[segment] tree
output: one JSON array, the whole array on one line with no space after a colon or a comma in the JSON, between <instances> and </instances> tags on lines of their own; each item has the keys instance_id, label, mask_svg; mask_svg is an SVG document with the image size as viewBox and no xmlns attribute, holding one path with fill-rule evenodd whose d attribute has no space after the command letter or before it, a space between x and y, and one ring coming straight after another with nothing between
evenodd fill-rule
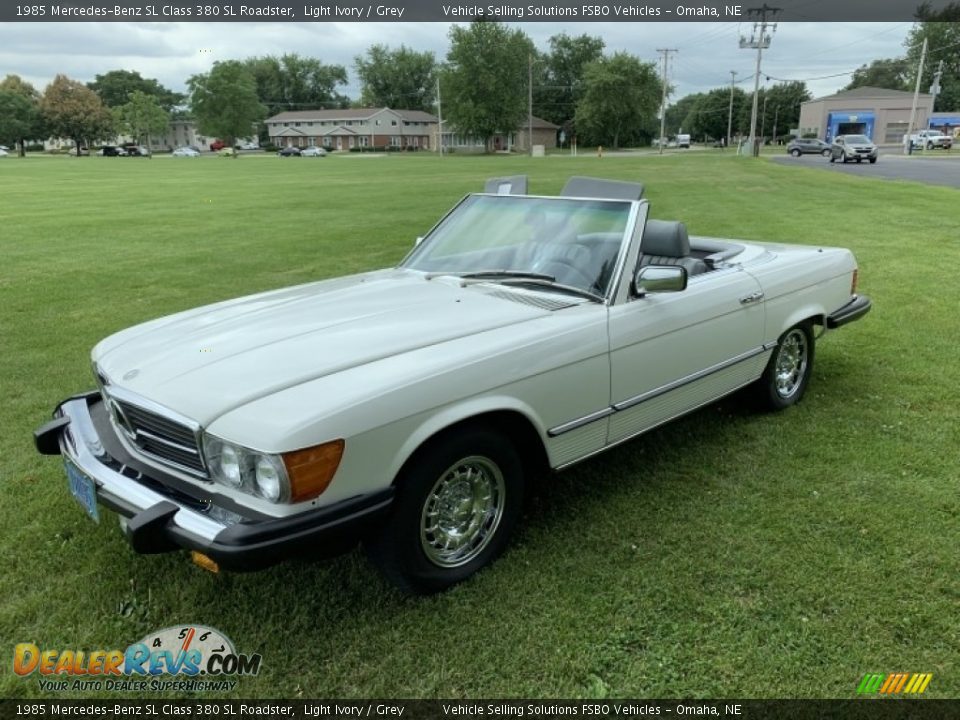
<instances>
[{"instance_id":1,"label":"tree","mask_svg":"<svg viewBox=\"0 0 960 720\"><path fill-rule=\"evenodd\" d=\"M534 96L534 111L538 116L562 126L568 125L575 115L577 103L583 95L583 72L586 65L603 58L604 40L584 34L576 37L562 33L549 38L550 52L541 55L538 64L542 69L541 77L535 85Z\"/></svg>"},{"instance_id":2,"label":"tree","mask_svg":"<svg viewBox=\"0 0 960 720\"><path fill-rule=\"evenodd\" d=\"M113 131L113 119L110 112L95 93L82 83L71 79L59 73L45 90L40 104L41 110L52 136L72 139L78 149L95 141L110 136Z\"/></svg>"},{"instance_id":3,"label":"tree","mask_svg":"<svg viewBox=\"0 0 960 720\"><path fill-rule=\"evenodd\" d=\"M635 142L648 133L660 104L662 87L652 63L644 63L634 56L624 52L618 52L611 56L589 63L584 70L585 92L577 107L576 118L578 132L588 136L588 142L609 145L617 149L622 142Z\"/></svg>"},{"instance_id":4,"label":"tree","mask_svg":"<svg viewBox=\"0 0 960 720\"><path fill-rule=\"evenodd\" d=\"M924 39L928 40L928 51L921 78L921 91L925 92L929 89L940 62L943 61L943 72L940 83L941 88L936 100L934 111L949 111L960 109L960 3L952 2L935 12L929 3L925 3L918 8L916 14L917 20L906 39L908 69L910 73L909 88L913 89Z\"/></svg>"},{"instance_id":5,"label":"tree","mask_svg":"<svg viewBox=\"0 0 960 720\"><path fill-rule=\"evenodd\" d=\"M685 96L667 108L664 126L665 132L669 134L675 134L683 130L693 133L690 129L690 125L697 113L697 105L702 101L705 96L702 92Z\"/></svg>"},{"instance_id":6,"label":"tree","mask_svg":"<svg viewBox=\"0 0 960 720\"><path fill-rule=\"evenodd\" d=\"M461 133L482 138L489 142L494 134L512 132L522 125L527 115L528 79L528 64L535 51L532 41L519 29L513 30L498 22L475 21L468 27L452 26L449 33L451 42L447 57L448 68L441 80L444 117Z\"/></svg>"},{"instance_id":7,"label":"tree","mask_svg":"<svg viewBox=\"0 0 960 720\"><path fill-rule=\"evenodd\" d=\"M270 116L286 110L297 110L327 107L349 107L349 99L337 93L336 88L347 84L347 71L342 65L325 65L319 59L300 56L294 53L279 57L271 56L249 58L242 63L254 79L256 94Z\"/></svg>"},{"instance_id":8,"label":"tree","mask_svg":"<svg viewBox=\"0 0 960 720\"><path fill-rule=\"evenodd\" d=\"M172 112L176 107L183 104L185 100L183 94L174 92L164 87L156 79L142 78L138 71L115 70L102 74L95 75L95 81L86 85L97 94L106 106L116 108L127 104L135 91L154 97L160 107L168 113Z\"/></svg>"},{"instance_id":9,"label":"tree","mask_svg":"<svg viewBox=\"0 0 960 720\"><path fill-rule=\"evenodd\" d=\"M368 48L365 56L356 56L354 65L362 85L361 103L366 106L431 111L435 100L436 62L432 52L417 52L402 46L394 51L381 44L375 44Z\"/></svg>"},{"instance_id":10,"label":"tree","mask_svg":"<svg viewBox=\"0 0 960 720\"><path fill-rule=\"evenodd\" d=\"M911 75L906 58L886 58L872 61L869 65L865 64L860 66L853 74L849 83L843 90L848 90L865 86L907 91L910 89L908 79Z\"/></svg>"},{"instance_id":11,"label":"tree","mask_svg":"<svg viewBox=\"0 0 960 720\"><path fill-rule=\"evenodd\" d=\"M24 157L27 140L38 139L47 136L40 107L41 96L32 85L22 80L18 75L10 74L0 82L0 139L18 145L19 155Z\"/></svg>"},{"instance_id":12,"label":"tree","mask_svg":"<svg viewBox=\"0 0 960 720\"><path fill-rule=\"evenodd\" d=\"M115 110L115 115L118 127L124 132L138 141L144 139L149 147L151 136L163 133L169 126L169 114L160 105L156 97L137 90L131 93L129 102Z\"/></svg>"},{"instance_id":13,"label":"tree","mask_svg":"<svg viewBox=\"0 0 960 720\"><path fill-rule=\"evenodd\" d=\"M811 95L803 81L779 82L766 90L766 115L760 127L766 135L772 136L775 130L777 135L784 135L790 128L799 128L799 123L801 104L811 99Z\"/></svg>"},{"instance_id":14,"label":"tree","mask_svg":"<svg viewBox=\"0 0 960 720\"><path fill-rule=\"evenodd\" d=\"M216 61L210 73L191 76L187 82L190 93L190 106L197 125L202 133L220 138L230 146L234 145L237 138L250 136L254 131L254 127L264 119L267 110L257 97L256 82L245 64L239 61Z\"/></svg>"},{"instance_id":15,"label":"tree","mask_svg":"<svg viewBox=\"0 0 960 720\"><path fill-rule=\"evenodd\" d=\"M727 87L719 87L704 93L696 95L696 101L683 119L683 128L697 139L717 139L726 138L730 113L731 88ZM733 123L732 132L737 133L740 129L738 118L744 106L749 104L747 96L742 89L735 87L733 91Z\"/></svg>"}]
</instances>

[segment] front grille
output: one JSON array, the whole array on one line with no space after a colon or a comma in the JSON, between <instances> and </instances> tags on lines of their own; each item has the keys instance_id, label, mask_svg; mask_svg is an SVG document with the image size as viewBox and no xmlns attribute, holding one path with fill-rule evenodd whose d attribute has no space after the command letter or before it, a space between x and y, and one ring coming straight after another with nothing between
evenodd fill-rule
<instances>
[{"instance_id":1,"label":"front grille","mask_svg":"<svg viewBox=\"0 0 960 720\"><path fill-rule=\"evenodd\" d=\"M127 401L111 398L113 418L131 442L148 455L184 468L198 474L205 474L195 432L193 429L175 420Z\"/></svg>"}]
</instances>

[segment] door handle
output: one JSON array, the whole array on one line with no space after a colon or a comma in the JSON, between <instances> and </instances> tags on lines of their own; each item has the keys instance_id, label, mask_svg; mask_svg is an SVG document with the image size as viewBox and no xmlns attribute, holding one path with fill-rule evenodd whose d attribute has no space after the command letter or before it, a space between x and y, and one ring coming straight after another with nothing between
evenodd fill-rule
<instances>
[{"instance_id":1,"label":"door handle","mask_svg":"<svg viewBox=\"0 0 960 720\"><path fill-rule=\"evenodd\" d=\"M742 297L739 299L740 305L745 305L757 302L763 299L764 295L763 291L757 291Z\"/></svg>"}]
</instances>

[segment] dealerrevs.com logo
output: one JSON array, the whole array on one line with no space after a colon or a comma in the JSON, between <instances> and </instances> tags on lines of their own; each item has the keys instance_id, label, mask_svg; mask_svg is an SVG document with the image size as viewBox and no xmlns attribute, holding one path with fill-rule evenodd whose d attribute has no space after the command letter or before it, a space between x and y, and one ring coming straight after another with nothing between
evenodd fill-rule
<instances>
[{"instance_id":1,"label":"dealerrevs.com logo","mask_svg":"<svg viewBox=\"0 0 960 720\"><path fill-rule=\"evenodd\" d=\"M216 629L199 625L169 627L148 635L125 649L100 650L44 649L33 643L20 643L15 646L13 664L15 673L22 677L39 676L40 690L47 691L85 690L96 691L231 691L238 685L237 676L255 676L260 672L262 655L238 653L232 641Z\"/></svg>"},{"instance_id":2,"label":"dealerrevs.com logo","mask_svg":"<svg viewBox=\"0 0 960 720\"><path fill-rule=\"evenodd\" d=\"M866 673L857 688L857 694L908 695L918 695L924 693L932 678L932 673Z\"/></svg>"}]
</instances>

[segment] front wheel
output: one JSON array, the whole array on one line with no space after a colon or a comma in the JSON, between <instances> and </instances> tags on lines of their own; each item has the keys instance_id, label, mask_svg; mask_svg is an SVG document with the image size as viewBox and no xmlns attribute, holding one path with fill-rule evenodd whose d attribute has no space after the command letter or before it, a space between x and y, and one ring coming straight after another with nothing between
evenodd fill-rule
<instances>
[{"instance_id":1,"label":"front wheel","mask_svg":"<svg viewBox=\"0 0 960 720\"><path fill-rule=\"evenodd\" d=\"M801 156L801 151L798 149L792 149L790 153L793 157L797 158Z\"/></svg>"},{"instance_id":2,"label":"front wheel","mask_svg":"<svg viewBox=\"0 0 960 720\"><path fill-rule=\"evenodd\" d=\"M815 343L811 323L804 322L789 329L781 336L764 372L756 385L756 396L768 409L781 410L799 402L805 393L813 367Z\"/></svg>"},{"instance_id":3,"label":"front wheel","mask_svg":"<svg viewBox=\"0 0 960 720\"><path fill-rule=\"evenodd\" d=\"M411 458L398 476L395 505L385 525L365 541L369 557L387 578L402 590L413 594L427 594L441 591L466 579L491 562L503 551L520 516L524 492L523 463L512 443L499 433L483 425L450 430L430 441Z\"/></svg>"}]
</instances>

